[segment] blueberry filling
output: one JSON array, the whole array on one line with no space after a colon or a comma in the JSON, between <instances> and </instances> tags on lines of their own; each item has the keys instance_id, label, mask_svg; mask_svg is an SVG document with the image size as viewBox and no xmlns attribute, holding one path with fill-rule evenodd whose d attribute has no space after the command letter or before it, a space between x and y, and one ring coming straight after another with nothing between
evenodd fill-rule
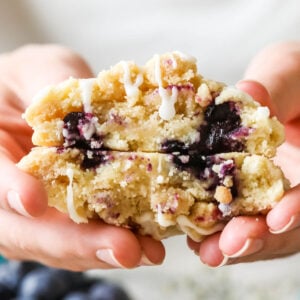
<instances>
[{"instance_id":1,"label":"blueberry filling","mask_svg":"<svg viewBox=\"0 0 300 300\"><path fill-rule=\"evenodd\" d=\"M84 157L81 163L81 167L84 169L94 168L107 161L108 157L107 153L103 152L105 149L103 143L103 137L97 133L96 127L97 119L94 115L90 113L78 112L72 112L67 114L63 120L64 124L63 126L64 148L74 148L78 149L82 152Z\"/></svg>"},{"instance_id":2,"label":"blueberry filling","mask_svg":"<svg viewBox=\"0 0 300 300\"><path fill-rule=\"evenodd\" d=\"M98 150L103 148L103 137L97 134L95 125L98 119L90 113L78 112L72 112L67 114L63 120L64 121L63 130L63 135L65 139L64 147L72 147L80 149L96 149Z\"/></svg>"},{"instance_id":3,"label":"blueberry filling","mask_svg":"<svg viewBox=\"0 0 300 300\"><path fill-rule=\"evenodd\" d=\"M227 102L217 105L214 102L207 107L204 116L204 124L200 126L199 130L200 136L200 140L192 144L188 145L183 142L176 140L167 140L163 143L161 148L162 152L172 154L173 163L181 170L185 170L193 174L197 178L208 182L207 190L213 190L218 185L222 184L226 176L230 176L234 179L235 167L234 163L223 163L221 158L214 154L233 152L242 152L244 149L244 139L249 133L249 129L241 126L241 119L238 110L234 102ZM212 168L216 164L221 165L219 173L215 172ZM234 183L231 189L233 197L238 194Z\"/></svg>"},{"instance_id":4,"label":"blueberry filling","mask_svg":"<svg viewBox=\"0 0 300 300\"><path fill-rule=\"evenodd\" d=\"M187 171L192 174L197 178L206 182L207 184L206 190L210 191L214 190L218 185L223 185L225 180L227 176L231 177L234 182L235 178L235 172L236 168L233 160L226 160L216 155L210 156L203 156L194 154L192 155L172 154L172 161L180 170ZM237 196L237 192L235 182L231 188L231 192L233 197ZM219 167L218 173L212 168L217 165Z\"/></svg>"},{"instance_id":5,"label":"blueberry filling","mask_svg":"<svg viewBox=\"0 0 300 300\"><path fill-rule=\"evenodd\" d=\"M200 140L192 144L188 145L176 140L166 140L162 145L162 151L166 153L171 153L178 152L182 154L197 155L211 155L219 153L235 152L239 152L243 151L245 147L243 141L245 136L249 135L249 130L241 126L241 120L238 111L234 102L226 102L216 106L215 103L210 104L207 108L204 115L204 124L200 126L199 130L200 136Z\"/></svg>"},{"instance_id":6,"label":"blueberry filling","mask_svg":"<svg viewBox=\"0 0 300 300\"><path fill-rule=\"evenodd\" d=\"M81 163L81 167L84 169L89 169L98 167L98 166L107 162L110 161L110 156L107 151L97 150L89 150L85 151L81 150L84 156L84 157Z\"/></svg>"},{"instance_id":7,"label":"blueberry filling","mask_svg":"<svg viewBox=\"0 0 300 300\"><path fill-rule=\"evenodd\" d=\"M205 124L200 127L200 140L197 144L193 146L198 148L201 153L206 155L210 154L232 152L240 152L244 150L243 135L240 136L240 139L237 139L237 135L235 134L241 127L241 119L235 104L234 102L226 102L219 105L212 104L208 106L205 112Z\"/></svg>"}]
</instances>

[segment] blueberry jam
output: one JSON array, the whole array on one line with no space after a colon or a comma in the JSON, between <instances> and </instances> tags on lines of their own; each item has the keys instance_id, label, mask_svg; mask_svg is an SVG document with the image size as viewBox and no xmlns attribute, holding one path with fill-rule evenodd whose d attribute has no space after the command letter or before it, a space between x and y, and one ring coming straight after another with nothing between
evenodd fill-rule
<instances>
[{"instance_id":1,"label":"blueberry jam","mask_svg":"<svg viewBox=\"0 0 300 300\"><path fill-rule=\"evenodd\" d=\"M207 156L203 156L195 154L187 155L177 154L172 154L172 159L175 164L180 170L184 170L189 172L193 174L197 178L206 182L207 184L207 190L214 190L218 185L222 185L226 177L229 176L234 180L235 170L236 170L234 161L226 160L222 158L217 155ZM236 188L234 184L231 188L232 195L236 197ZM219 171L215 172L212 168L217 165L219 166Z\"/></svg>"},{"instance_id":2,"label":"blueberry jam","mask_svg":"<svg viewBox=\"0 0 300 300\"><path fill-rule=\"evenodd\" d=\"M65 146L70 147L75 147L79 149L101 149L103 145L103 137L98 135L96 131L95 123L97 122L97 118L90 113L76 112L72 112L67 114L63 120L64 122L63 131L63 135L65 139Z\"/></svg>"},{"instance_id":3,"label":"blueberry jam","mask_svg":"<svg viewBox=\"0 0 300 300\"><path fill-rule=\"evenodd\" d=\"M241 119L237 108L235 102L227 102L217 105L213 102L206 109L204 116L204 124L200 126L199 130L200 136L200 140L194 143L189 145L177 140L166 140L162 145L162 152L172 154L173 161L179 169L188 171L194 174L196 178L207 180L210 184L208 189L214 189L217 185L222 184L222 180L228 175L233 177L235 169L234 162L232 165L228 164L222 164L222 159L215 154L221 153L236 152L242 152L244 149L244 138L249 134L249 130L241 126ZM218 174L212 170L212 166L217 163L223 166ZM233 196L236 193L234 186L232 189Z\"/></svg>"},{"instance_id":4,"label":"blueberry jam","mask_svg":"<svg viewBox=\"0 0 300 300\"><path fill-rule=\"evenodd\" d=\"M208 106L205 112L205 124L200 127L200 135L201 139L199 145L195 145L199 150L203 154L210 154L232 152L240 152L244 150L244 145L242 139L237 139L235 133L240 130L241 126L241 120L234 102L226 102L219 105L212 104Z\"/></svg>"},{"instance_id":5,"label":"blueberry jam","mask_svg":"<svg viewBox=\"0 0 300 300\"><path fill-rule=\"evenodd\" d=\"M199 130L200 136L200 140L190 145L187 145L182 142L175 140L166 140L162 145L162 152L169 153L178 152L182 154L197 155L211 155L219 153L240 152L244 150L243 138L249 134L249 129L241 127L241 120L238 111L234 102L226 102L216 106L214 103L210 104L207 108L204 115L204 124L200 126Z\"/></svg>"},{"instance_id":6,"label":"blueberry jam","mask_svg":"<svg viewBox=\"0 0 300 300\"><path fill-rule=\"evenodd\" d=\"M84 157L82 162L81 167L85 169L94 168L107 161L107 153L103 153L104 148L103 143L103 137L97 133L96 127L97 119L94 115L90 113L80 112L72 112L67 114L63 120L64 124L63 126L64 148L74 148L78 149L83 153Z\"/></svg>"}]
</instances>

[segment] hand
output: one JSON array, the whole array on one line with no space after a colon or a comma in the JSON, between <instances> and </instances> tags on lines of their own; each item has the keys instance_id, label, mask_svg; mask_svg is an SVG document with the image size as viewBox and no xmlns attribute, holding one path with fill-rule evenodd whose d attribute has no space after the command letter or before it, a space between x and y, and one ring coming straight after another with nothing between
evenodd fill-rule
<instances>
[{"instance_id":1,"label":"hand","mask_svg":"<svg viewBox=\"0 0 300 300\"><path fill-rule=\"evenodd\" d=\"M267 105L285 126L286 132L286 142L279 149L276 159L277 164L281 166L286 176L292 182L292 187L278 204L270 211L266 217L235 217L225 227L223 231L207 238L201 243L196 243L188 239L188 246L198 254L202 262L214 267L231 264L284 257L300 251L300 138L300 108L299 104L300 96L300 42L287 42L268 47L259 53L254 59L248 68L245 75L247 79L238 83L236 87L247 92L264 105Z\"/></svg>"},{"instance_id":2,"label":"hand","mask_svg":"<svg viewBox=\"0 0 300 300\"><path fill-rule=\"evenodd\" d=\"M0 56L0 196L0 253L9 259L28 260L35 260L51 266L74 270L83 270L99 268L131 268L140 265L160 264L164 258L164 249L161 243L148 237L135 236L131 231L105 224L99 221L94 221L87 224L75 224L65 215L52 208L47 208L47 195L41 182L18 169L15 165L32 147L31 140L32 131L22 119L21 115L29 104L34 94L45 85L57 83L71 76L81 78L86 78L94 76L89 67L80 56L63 47L51 45L45 46L28 46L21 48L14 52Z\"/></svg>"}]
</instances>

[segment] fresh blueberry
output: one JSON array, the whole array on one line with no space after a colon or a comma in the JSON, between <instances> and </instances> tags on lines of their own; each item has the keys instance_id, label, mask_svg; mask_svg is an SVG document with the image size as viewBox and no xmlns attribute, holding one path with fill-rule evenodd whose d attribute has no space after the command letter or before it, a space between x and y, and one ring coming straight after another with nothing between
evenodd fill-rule
<instances>
[{"instance_id":1,"label":"fresh blueberry","mask_svg":"<svg viewBox=\"0 0 300 300\"><path fill-rule=\"evenodd\" d=\"M23 277L24 276L29 272L34 269L41 265L37 264L39 263L31 262L6 261L8 262L5 263L0 265L0 284L10 289L15 291Z\"/></svg>"},{"instance_id":2,"label":"fresh blueberry","mask_svg":"<svg viewBox=\"0 0 300 300\"><path fill-rule=\"evenodd\" d=\"M39 299L48 300L61 299L64 295L70 291L70 289L80 288L82 278L82 274L58 269L49 268L45 268L41 267L34 270L28 273L24 278L19 288L18 293L18 299L22 300L32 299L39 300Z\"/></svg>"},{"instance_id":3,"label":"fresh blueberry","mask_svg":"<svg viewBox=\"0 0 300 300\"><path fill-rule=\"evenodd\" d=\"M64 300L88 300L90 299L89 296L86 292L80 291L73 291L75 292L71 292L66 295L63 299Z\"/></svg>"},{"instance_id":4,"label":"fresh blueberry","mask_svg":"<svg viewBox=\"0 0 300 300\"><path fill-rule=\"evenodd\" d=\"M15 295L15 290L12 289L5 285L6 284L0 283L0 299L5 300L7 300L14 299L14 298L16 294Z\"/></svg>"},{"instance_id":5,"label":"fresh blueberry","mask_svg":"<svg viewBox=\"0 0 300 300\"><path fill-rule=\"evenodd\" d=\"M116 284L107 282L105 283L99 283L92 286L89 291L89 300L130 300L130 298L123 288Z\"/></svg>"}]
</instances>

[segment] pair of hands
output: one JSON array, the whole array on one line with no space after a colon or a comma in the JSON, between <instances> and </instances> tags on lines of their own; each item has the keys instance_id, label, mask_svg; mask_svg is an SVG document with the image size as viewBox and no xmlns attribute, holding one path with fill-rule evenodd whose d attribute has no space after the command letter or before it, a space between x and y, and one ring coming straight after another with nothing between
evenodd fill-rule
<instances>
[{"instance_id":1,"label":"pair of hands","mask_svg":"<svg viewBox=\"0 0 300 300\"><path fill-rule=\"evenodd\" d=\"M20 117L36 92L45 85L57 83L71 76L82 78L93 77L92 71L82 58L66 48L52 45L48 46L26 46L11 53L0 56L0 193L0 252L9 259L36 260L48 265L74 270L83 270L99 268L131 268L141 265L153 265L162 263L165 253L162 243L148 237L136 236L131 231L98 222L77 225L66 216L53 209L47 207L47 197L41 182L17 169L15 165L31 148L31 130ZM295 186L273 210L266 217L238 217L230 221L223 231L205 239L201 244L188 240L188 245L200 258L205 263L211 266L219 266L228 263L244 262L285 256L300 251L300 201L300 186ZM278 154L278 161L293 184L298 183L299 173L296 168L300 165L300 141L296 138L300 131L300 107L297 107L297 101L300 97L300 43L295 42L277 45L266 49L257 55L248 69L245 77L258 81L241 81L236 86L247 92L272 110L286 126L287 134L287 142Z\"/></svg>"}]
</instances>

